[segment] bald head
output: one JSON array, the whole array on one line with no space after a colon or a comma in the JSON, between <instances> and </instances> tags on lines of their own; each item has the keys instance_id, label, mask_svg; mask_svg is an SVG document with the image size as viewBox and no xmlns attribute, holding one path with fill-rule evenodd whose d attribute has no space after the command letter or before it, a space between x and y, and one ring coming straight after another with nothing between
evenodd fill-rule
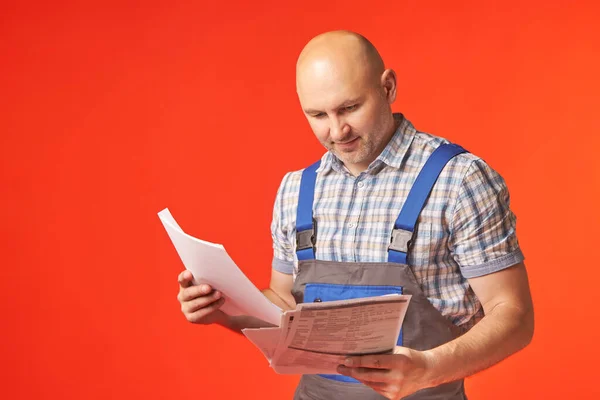
<instances>
[{"instance_id":1,"label":"bald head","mask_svg":"<svg viewBox=\"0 0 600 400\"><path fill-rule=\"evenodd\" d=\"M324 78L330 78L332 74L341 74L355 79L359 78L368 80L372 83L378 83L381 75L384 71L384 63L376 48L362 35L347 31L334 31L321 34L312 39L304 48L298 58L296 72L297 86L307 79Z\"/></svg>"},{"instance_id":2,"label":"bald head","mask_svg":"<svg viewBox=\"0 0 600 400\"><path fill-rule=\"evenodd\" d=\"M352 174L357 174L365 170L383 149L395 131L395 122L391 108L396 96L396 76L394 71L390 69L385 70L383 61L374 46L364 37L356 33L345 31L336 31L322 34L312 39L302 51L297 62L296 79L296 87L301 106L313 131L320 142L340 159Z\"/></svg>"}]
</instances>

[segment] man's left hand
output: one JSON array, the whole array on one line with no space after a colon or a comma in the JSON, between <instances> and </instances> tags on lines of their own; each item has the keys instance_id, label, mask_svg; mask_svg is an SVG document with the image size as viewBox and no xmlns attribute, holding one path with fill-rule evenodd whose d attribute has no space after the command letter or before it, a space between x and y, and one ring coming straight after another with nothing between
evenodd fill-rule
<instances>
[{"instance_id":1,"label":"man's left hand","mask_svg":"<svg viewBox=\"0 0 600 400\"><path fill-rule=\"evenodd\" d=\"M348 357L343 364L338 367L338 373L355 378L387 398L393 400L397 400L409 395L421 389L432 386L429 376L432 368L432 361L428 353L414 350L403 347L396 347L393 354L372 355Z\"/></svg>"}]
</instances>

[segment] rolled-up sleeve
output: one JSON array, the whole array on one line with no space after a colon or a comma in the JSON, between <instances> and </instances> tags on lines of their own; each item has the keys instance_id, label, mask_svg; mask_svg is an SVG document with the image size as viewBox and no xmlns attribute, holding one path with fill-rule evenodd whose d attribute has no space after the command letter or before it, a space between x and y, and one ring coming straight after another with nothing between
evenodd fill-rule
<instances>
[{"instance_id":1,"label":"rolled-up sleeve","mask_svg":"<svg viewBox=\"0 0 600 400\"><path fill-rule=\"evenodd\" d=\"M503 269L523 261L524 257L518 243L516 232L516 217L510 209L510 198L508 189L503 178L482 160L478 159L473 161L468 170L462 183L450 227L450 245L454 259L460 266L463 276L470 278L486 275Z\"/></svg>"},{"instance_id":2,"label":"rolled-up sleeve","mask_svg":"<svg viewBox=\"0 0 600 400\"><path fill-rule=\"evenodd\" d=\"M289 229L285 223L285 218L283 206L283 197L286 192L288 183L291 173L289 173L284 176L277 193L274 205L271 227L271 232L273 247L273 256L272 267L278 271L287 274L293 274L294 262L293 250L289 238Z\"/></svg>"}]
</instances>

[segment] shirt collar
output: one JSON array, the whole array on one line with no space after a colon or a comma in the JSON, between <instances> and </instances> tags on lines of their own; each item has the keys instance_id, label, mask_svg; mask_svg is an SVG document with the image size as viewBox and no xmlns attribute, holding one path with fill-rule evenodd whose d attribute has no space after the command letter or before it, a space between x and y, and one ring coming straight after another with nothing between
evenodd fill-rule
<instances>
[{"instance_id":1,"label":"shirt collar","mask_svg":"<svg viewBox=\"0 0 600 400\"><path fill-rule=\"evenodd\" d=\"M399 169L416 132L411 122L404 117L402 113L394 113L394 119L399 122L398 126L394 134L384 149L380 154L369 166L366 173L375 173L382 169L383 164L394 168ZM342 163L330 150L321 157L321 164L316 172L326 172L330 169L343 173L349 173Z\"/></svg>"},{"instance_id":2,"label":"shirt collar","mask_svg":"<svg viewBox=\"0 0 600 400\"><path fill-rule=\"evenodd\" d=\"M390 140L384 149L374 162L369 167L369 169L376 164L381 162L393 168L399 169L410 145L415 135L416 131L410 121L405 118L402 114L398 113L393 116L399 122L398 127Z\"/></svg>"}]
</instances>

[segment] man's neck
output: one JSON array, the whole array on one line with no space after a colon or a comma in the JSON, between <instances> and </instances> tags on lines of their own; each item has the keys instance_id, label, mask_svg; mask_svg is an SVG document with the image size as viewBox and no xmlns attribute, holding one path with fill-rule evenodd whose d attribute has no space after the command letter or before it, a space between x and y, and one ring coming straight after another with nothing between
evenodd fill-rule
<instances>
[{"instance_id":1,"label":"man's neck","mask_svg":"<svg viewBox=\"0 0 600 400\"><path fill-rule=\"evenodd\" d=\"M366 171L372 162L376 160L390 142L394 136L401 123L401 118L397 118L392 114L393 122L391 132L389 130L386 136L387 136L387 140L383 141L381 147L376 152L376 154L373 159L366 161L362 163L358 164L347 165L342 163L348 172L355 177L359 176L362 172Z\"/></svg>"}]
</instances>

